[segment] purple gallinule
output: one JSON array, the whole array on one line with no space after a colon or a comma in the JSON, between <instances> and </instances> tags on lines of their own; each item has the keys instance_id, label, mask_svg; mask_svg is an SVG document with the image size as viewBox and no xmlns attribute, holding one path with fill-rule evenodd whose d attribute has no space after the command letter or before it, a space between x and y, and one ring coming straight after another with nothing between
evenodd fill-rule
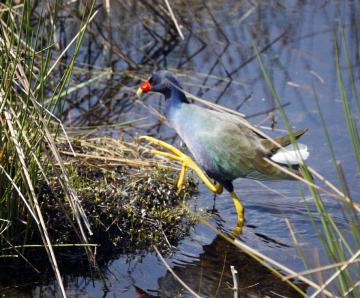
<instances>
[{"instance_id":1,"label":"purple gallinule","mask_svg":"<svg viewBox=\"0 0 360 298\"><path fill-rule=\"evenodd\" d=\"M178 189L182 186L186 168L194 170L213 193L222 193L223 186L230 193L237 211L237 226L242 229L244 218L244 209L234 191L233 180L240 177L261 180L295 179L291 176L268 162L264 158L268 158L298 175L299 159L306 159L309 155L305 145L299 144L299 150L295 150L291 145L290 137L286 135L273 139L283 147L289 146L285 149L280 149L272 142L262 137L247 124L246 120L231 114L212 110L192 104L185 95L180 84L174 75L166 71L158 71L152 74L151 78L143 83L137 92L137 96L149 91L161 93L165 98L165 116L191 152L196 162L173 146L157 139L147 136L141 138L165 148L173 154L156 150L150 150L154 154L159 154L183 163L178 183ZM298 138L308 130L304 129L294 133L294 137ZM212 183L209 178L214 179L216 183Z\"/></svg>"}]
</instances>

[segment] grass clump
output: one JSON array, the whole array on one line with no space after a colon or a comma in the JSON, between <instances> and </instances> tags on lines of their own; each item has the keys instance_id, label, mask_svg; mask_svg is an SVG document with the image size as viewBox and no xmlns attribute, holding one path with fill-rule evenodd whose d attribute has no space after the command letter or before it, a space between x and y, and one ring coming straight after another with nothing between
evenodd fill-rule
<instances>
[{"instance_id":1,"label":"grass clump","mask_svg":"<svg viewBox=\"0 0 360 298\"><path fill-rule=\"evenodd\" d=\"M188 234L191 226L195 222L195 218L182 203L196 191L196 185L190 175L187 179L182 191L178 193L176 183L178 175L173 165L161 161L141 157L141 152L145 148L133 142L126 142L106 137L98 137L90 139L82 139L70 140L75 153L71 153L68 143L59 144L64 161L69 166L70 180L79 197L86 215L90 222L93 234L88 241L102 245L99 254L111 250L125 252L151 248L151 243L156 242L158 247L166 250L170 249L181 239ZM73 243L77 241L76 235L69 224L64 225L64 214L57 198L53 194L62 198L63 194L55 174L48 185L44 185L42 191L44 199L47 203L44 212L48 220L47 225L54 235L59 235L53 243ZM65 203L63 208L70 209L69 204Z\"/></svg>"},{"instance_id":2,"label":"grass clump","mask_svg":"<svg viewBox=\"0 0 360 298\"><path fill-rule=\"evenodd\" d=\"M65 134L64 126L54 113L61 113L61 99L66 94L84 35L98 11L94 10L95 1L89 1L78 7L81 11L78 31L60 52L56 27L60 2L55 1L38 9L37 5L28 1L14 6L14 2L6 1L0 4L0 259L2 263L15 258L25 262L29 261L27 251L35 249L47 254L62 294L66 295L57 259L59 249L73 245L79 248L96 268L96 262L92 242L100 243L106 248L128 249L122 245L131 239L134 247L146 247L151 240L159 241L169 248L186 233L192 218L184 208L174 208L178 203L173 175L175 166L166 164L153 174L153 167L158 161L142 159L136 148L142 147L135 143L124 145L112 138L74 140L57 138L61 131ZM190 188L181 198L187 197L194 188Z\"/></svg>"},{"instance_id":3,"label":"grass clump","mask_svg":"<svg viewBox=\"0 0 360 298\"><path fill-rule=\"evenodd\" d=\"M88 242L101 246L97 253L97 261L111 252L132 252L151 249L151 244L156 242L158 248L167 251L177 244L179 240L189 234L189 229L195 222L195 218L183 203L196 191L196 185L190 175L186 180L183 188L179 193L176 184L178 174L175 166L164 161L147 157L143 157L144 147L134 142L127 142L107 137L92 137L88 137L73 139L59 137L56 146L61 154L62 162L66 166L70 183L79 198L79 202L90 225L92 235L88 237ZM58 256L71 254L86 255L82 245L70 246L79 242L79 235L70 217L72 213L71 202L66 199L66 195L58 175L58 170L55 161L51 161L55 166L46 169L49 178L41 183L37 191L45 224L53 245L63 248L58 251ZM25 245L21 246L22 242L13 242L12 246L18 248L33 248L33 244L38 244L38 235L34 235ZM1 255L13 252L10 247L6 246ZM36 256L42 256L40 251Z\"/></svg>"},{"instance_id":4,"label":"grass clump","mask_svg":"<svg viewBox=\"0 0 360 298\"><path fill-rule=\"evenodd\" d=\"M50 164L48 159L40 159L46 147L47 154L59 162L57 149L54 145L54 138L51 132L59 130L59 123L49 124L56 119L48 107L43 104L47 95L51 94L50 106L55 107L58 102L57 90L64 88L72 71L73 64L64 65L64 76L59 79L53 78L53 71L57 66L64 52L57 59L52 51L54 36L54 26L47 26L49 20L45 20L41 14L32 15L33 11L32 3L28 1L15 6L13 1L6 1L0 4L0 175L0 220L8 224L0 232L0 248L21 244L25 245L37 234L41 240L49 259L62 293L65 297L65 291L52 245L42 211L37 189L41 181L48 181L46 169ZM68 200L72 202L72 215L78 227L81 231L81 241L88 242L84 231L88 223L76 201L76 195L72 192L67 180L66 170L62 169L62 174L59 179L67 196ZM92 12L92 8L84 16L81 33L74 40L75 44L80 44L87 25ZM56 20L56 12L57 0L52 8L49 4L49 14L52 20ZM49 81L55 84L55 88L47 89ZM76 57L77 52L75 50L72 58Z\"/></svg>"}]
</instances>

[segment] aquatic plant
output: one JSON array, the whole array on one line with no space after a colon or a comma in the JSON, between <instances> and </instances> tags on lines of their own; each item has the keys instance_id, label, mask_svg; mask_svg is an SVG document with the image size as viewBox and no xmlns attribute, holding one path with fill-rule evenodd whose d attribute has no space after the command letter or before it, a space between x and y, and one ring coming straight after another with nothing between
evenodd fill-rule
<instances>
[{"instance_id":1,"label":"aquatic plant","mask_svg":"<svg viewBox=\"0 0 360 298\"><path fill-rule=\"evenodd\" d=\"M65 291L52 245L52 241L45 223L40 199L37 191L40 181L49 181L47 167L55 167L55 163L60 164L59 175L59 181L71 207L71 212L81 236L81 241L87 242L85 230L90 229L88 221L74 191L69 182L67 174L54 142L54 132L63 129L62 125L58 118L53 114L54 108L58 103L60 93L65 87L72 72L74 60L87 26L93 17L93 3L83 15L82 23L79 31L69 45L73 47L72 57L69 64L63 66L62 75L59 79L53 75L67 49L55 57L52 48L56 27L47 25L51 18L45 18L41 12L34 17L32 4L29 0L17 5L12 1L7 1L0 5L0 75L1 79L0 90L0 162L0 217L7 225L1 229L0 246L10 246L21 243L25 244L32 238L34 233L39 233L63 295ZM54 1L49 7L49 12L53 21L56 17L58 1ZM51 163L48 158L43 158L44 154L53 158L55 162ZM51 97L48 105L44 104L48 96ZM53 90L49 93L49 82ZM22 255L19 248L17 255ZM15 255L9 254L7 258Z\"/></svg>"}]
</instances>

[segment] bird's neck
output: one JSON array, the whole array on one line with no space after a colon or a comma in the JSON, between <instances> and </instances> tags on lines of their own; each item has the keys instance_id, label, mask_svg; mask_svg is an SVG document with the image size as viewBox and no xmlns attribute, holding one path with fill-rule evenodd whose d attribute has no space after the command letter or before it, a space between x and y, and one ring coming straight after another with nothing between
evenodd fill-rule
<instances>
[{"instance_id":1,"label":"bird's neck","mask_svg":"<svg viewBox=\"0 0 360 298\"><path fill-rule=\"evenodd\" d=\"M164 92L165 100L165 109L164 111L167 118L171 117L171 114L183 104L189 104L190 102L182 91L177 89L178 88L171 88Z\"/></svg>"}]
</instances>

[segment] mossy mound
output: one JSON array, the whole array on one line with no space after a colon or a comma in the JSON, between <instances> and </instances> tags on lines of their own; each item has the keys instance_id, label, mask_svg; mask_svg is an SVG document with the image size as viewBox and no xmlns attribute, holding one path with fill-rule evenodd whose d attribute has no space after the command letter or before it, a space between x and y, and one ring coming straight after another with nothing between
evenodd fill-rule
<instances>
[{"instance_id":1,"label":"mossy mound","mask_svg":"<svg viewBox=\"0 0 360 298\"><path fill-rule=\"evenodd\" d=\"M150 155L143 157L145 148L133 142L125 142L108 138L98 138L89 140L75 140L71 142L75 155L69 153L70 149L68 143L64 142L59 144L64 162L67 167L71 183L79 199L90 224L93 235L89 237L89 242L99 245L97 253L113 251L118 252L131 252L150 249L154 242L161 251L169 250L188 234L191 227L195 222L195 218L186 207L186 203L189 198L196 190L196 184L189 174L182 189L179 193L176 184L179 173L176 167L164 159L157 159ZM80 241L73 228L73 223L69 218L71 211L70 205L65 199L58 177L54 176L50 180L50 185L43 185L41 192L42 201L46 203L43 208L43 212L50 235L54 244L67 243L79 243ZM113 146L115 141L118 146Z\"/></svg>"},{"instance_id":2,"label":"mossy mound","mask_svg":"<svg viewBox=\"0 0 360 298\"><path fill-rule=\"evenodd\" d=\"M136 142L127 142L109 137L93 137L85 136L81 138L57 138L56 146L61 156L62 169L66 169L66 180L57 160L50 162L46 171L47 179L41 180L37 193L46 227L60 265L87 264L89 255L94 256L99 265L122 253L131 254L151 250L153 244L165 254L173 249L181 239L188 235L196 219L187 208L186 203L189 198L196 190L196 184L191 175L187 176L183 187L179 193L176 184L179 173L179 166L167 160L155 157L146 153L151 146L144 147ZM48 261L41 237L34 222L32 229L27 229L27 240L25 244L21 240L13 242L0 250L0 256L3 256L1 263L10 265L22 263L23 258L15 258L21 254L26 258L25 265L29 262L37 265ZM84 213L80 217L82 223L88 221L92 235L83 227L88 243L84 243L84 239L81 235L79 224L74 215L74 204L79 204ZM25 223L30 223L29 215L24 208L19 215L19 232ZM85 245L93 252L86 253ZM77 194L69 199L69 193ZM11 254L12 258L3 258ZM15 223L10 228L16 228ZM96 245L96 249L92 246L87 244Z\"/></svg>"},{"instance_id":3,"label":"mossy mound","mask_svg":"<svg viewBox=\"0 0 360 298\"><path fill-rule=\"evenodd\" d=\"M155 169L151 172L147 169L132 169L125 172L121 168L117 173L88 168L86 172L76 169L72 173L78 181L76 188L82 206L91 224L91 229L94 234L89 237L89 242L100 245L98 252L112 250L124 252L132 252L150 248L153 243L163 250L168 250L177 244L179 240L188 235L190 227L195 223L195 219L183 204L195 190L196 186L192 179L187 179L183 190L177 195L176 180L176 174L163 169ZM74 232L70 222L64 218L63 209L48 187L43 189L43 197L47 202L44 212L50 234L56 237L52 240L54 244L67 243L78 243L79 239ZM53 179L51 188L57 192L57 197L62 197L61 188L55 184L57 179ZM70 208L65 202L65 209Z\"/></svg>"}]
</instances>

